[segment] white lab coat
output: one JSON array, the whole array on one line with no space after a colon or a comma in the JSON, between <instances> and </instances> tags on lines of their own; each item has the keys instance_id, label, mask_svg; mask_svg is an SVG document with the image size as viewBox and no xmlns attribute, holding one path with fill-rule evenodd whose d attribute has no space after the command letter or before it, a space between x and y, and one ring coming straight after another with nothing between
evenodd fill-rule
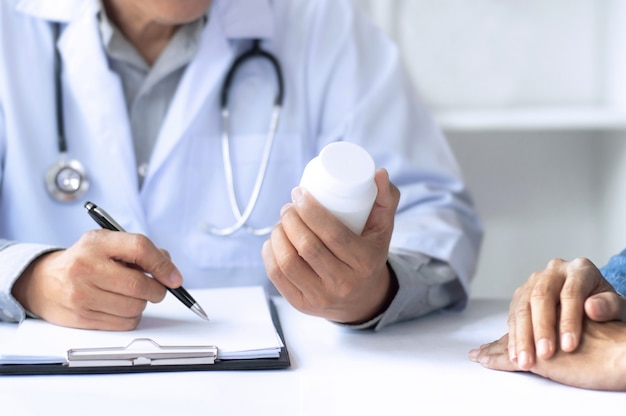
<instances>
[{"instance_id":1,"label":"white lab coat","mask_svg":"<svg viewBox=\"0 0 626 416\"><path fill-rule=\"evenodd\" d=\"M105 208L128 231L146 234L159 246L167 249L182 272L187 287L263 283L265 279L260 251L264 238L252 236L243 231L228 237L211 236L200 229L203 222L226 227L235 221L229 208L220 145L221 130L219 91L228 68L238 54L250 47L250 38L261 38L263 47L277 56L285 75L285 103L267 174L257 206L249 222L253 227L264 227L277 222L281 206L290 200L290 190L297 185L306 163L331 141L350 140L364 147L372 154L378 167L385 167L402 194L391 250L419 252L449 263L467 289L476 264L481 238L481 227L446 141L416 98L402 69L396 48L361 14L340 0L215 0L197 54L186 70L162 126L142 189L138 190L135 160L123 92L117 75L109 69L97 26L97 0L3 0L0 4L0 160L0 239L65 247L75 242L85 231L98 227L82 208L87 199ZM267 133L272 100L275 92L274 75L261 60L246 66L231 93L232 145L236 189L242 208L247 202L255 179ZM80 200L71 204L55 202L47 193L43 182L47 170L58 158L53 59L54 47L50 20L64 23L58 45L63 61L63 110L70 156L83 162L91 179L91 190Z\"/></svg>"}]
</instances>

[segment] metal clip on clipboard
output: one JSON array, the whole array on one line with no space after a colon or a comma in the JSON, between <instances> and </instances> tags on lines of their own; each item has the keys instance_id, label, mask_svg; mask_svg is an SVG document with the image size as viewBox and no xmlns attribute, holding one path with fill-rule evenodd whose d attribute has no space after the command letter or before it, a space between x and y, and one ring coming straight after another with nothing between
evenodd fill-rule
<instances>
[{"instance_id":1,"label":"metal clip on clipboard","mask_svg":"<svg viewBox=\"0 0 626 416\"><path fill-rule=\"evenodd\" d=\"M217 357L218 350L217 346L162 346L148 338L137 338L124 347L91 348L71 349L67 351L68 363L70 367L98 367L121 366L150 366L196 364L214 364Z\"/></svg>"}]
</instances>

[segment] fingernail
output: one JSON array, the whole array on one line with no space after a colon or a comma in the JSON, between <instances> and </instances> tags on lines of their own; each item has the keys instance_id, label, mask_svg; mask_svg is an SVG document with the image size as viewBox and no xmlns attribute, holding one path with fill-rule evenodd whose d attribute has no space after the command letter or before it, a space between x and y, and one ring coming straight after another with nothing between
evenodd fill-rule
<instances>
[{"instance_id":1,"label":"fingernail","mask_svg":"<svg viewBox=\"0 0 626 416\"><path fill-rule=\"evenodd\" d=\"M571 332L567 332L562 335L561 340L561 349L565 351L572 351L574 348L575 339L573 334Z\"/></svg>"},{"instance_id":2,"label":"fingernail","mask_svg":"<svg viewBox=\"0 0 626 416\"><path fill-rule=\"evenodd\" d=\"M538 341L536 346L537 350L537 354L542 357L546 357L549 356L552 351L551 345L548 339L543 338Z\"/></svg>"},{"instance_id":3,"label":"fingernail","mask_svg":"<svg viewBox=\"0 0 626 416\"><path fill-rule=\"evenodd\" d=\"M172 286L177 287L181 285L183 280L181 275L179 272L175 271L169 277L169 281L171 285Z\"/></svg>"},{"instance_id":4,"label":"fingernail","mask_svg":"<svg viewBox=\"0 0 626 416\"><path fill-rule=\"evenodd\" d=\"M287 209L288 209L291 204L290 203L286 203L288 204L285 204L281 207L280 212L280 216L282 216Z\"/></svg>"},{"instance_id":5,"label":"fingernail","mask_svg":"<svg viewBox=\"0 0 626 416\"><path fill-rule=\"evenodd\" d=\"M292 202L297 203L301 200L303 195L303 191L302 187L298 186L298 187L293 188L291 194Z\"/></svg>"},{"instance_id":6,"label":"fingernail","mask_svg":"<svg viewBox=\"0 0 626 416\"><path fill-rule=\"evenodd\" d=\"M519 354L518 359L518 366L523 369L525 369L528 365L529 362L528 355L525 351L521 351Z\"/></svg>"},{"instance_id":7,"label":"fingernail","mask_svg":"<svg viewBox=\"0 0 626 416\"><path fill-rule=\"evenodd\" d=\"M471 350L470 350L468 355L470 360L474 362L477 362L477 357L480 351L479 349L473 349Z\"/></svg>"},{"instance_id":8,"label":"fingernail","mask_svg":"<svg viewBox=\"0 0 626 416\"><path fill-rule=\"evenodd\" d=\"M602 299L596 298L598 299L591 299L591 301L595 304L596 312L599 315L603 317L607 316L609 311L607 303Z\"/></svg>"}]
</instances>

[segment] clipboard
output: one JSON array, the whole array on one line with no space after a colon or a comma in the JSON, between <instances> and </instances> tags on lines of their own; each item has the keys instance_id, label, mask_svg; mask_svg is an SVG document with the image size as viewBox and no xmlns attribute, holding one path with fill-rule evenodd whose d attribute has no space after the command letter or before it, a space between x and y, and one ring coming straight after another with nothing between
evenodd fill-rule
<instances>
[{"instance_id":1,"label":"clipboard","mask_svg":"<svg viewBox=\"0 0 626 416\"><path fill-rule=\"evenodd\" d=\"M277 357L224 359L220 359L218 355L219 347L211 345L201 346L162 346L152 339L144 338L135 339L128 345L116 347L68 349L68 358L66 363L0 364L0 375L52 375L107 374L158 372L205 371L268 370L288 369L291 364L282 329L276 308L272 301L268 298L268 304L273 324L283 344Z\"/></svg>"}]
</instances>

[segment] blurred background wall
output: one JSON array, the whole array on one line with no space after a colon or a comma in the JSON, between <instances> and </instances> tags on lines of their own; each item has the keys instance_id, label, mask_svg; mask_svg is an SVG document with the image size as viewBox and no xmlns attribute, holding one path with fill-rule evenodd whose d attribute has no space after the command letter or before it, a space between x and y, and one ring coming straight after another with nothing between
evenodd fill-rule
<instances>
[{"instance_id":1,"label":"blurred background wall","mask_svg":"<svg viewBox=\"0 0 626 416\"><path fill-rule=\"evenodd\" d=\"M516 287L523 283L533 271L542 269L553 256L568 259L585 256L601 267L612 254L626 248L626 0L355 0L398 44L417 90L429 105L453 147L486 228L486 234L478 271L473 284L473 296L509 298Z\"/></svg>"}]
</instances>

